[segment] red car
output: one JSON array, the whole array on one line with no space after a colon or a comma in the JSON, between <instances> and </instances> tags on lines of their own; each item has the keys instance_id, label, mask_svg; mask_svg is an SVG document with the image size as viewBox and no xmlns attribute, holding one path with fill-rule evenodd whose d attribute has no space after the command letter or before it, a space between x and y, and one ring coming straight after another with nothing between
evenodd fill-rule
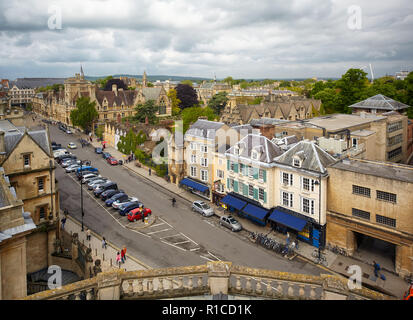
<instances>
[{"instance_id":1,"label":"red car","mask_svg":"<svg viewBox=\"0 0 413 320\"><path fill-rule=\"evenodd\" d=\"M137 220L141 220L142 218L142 211L144 215L144 217L146 217L152 213L150 208L137 208L132 210L128 213L128 220L131 222L133 222Z\"/></svg>"},{"instance_id":2,"label":"red car","mask_svg":"<svg viewBox=\"0 0 413 320\"><path fill-rule=\"evenodd\" d=\"M107 162L112 165L117 165L118 163L118 162L115 158L111 157L109 157L108 159L107 157Z\"/></svg>"}]
</instances>

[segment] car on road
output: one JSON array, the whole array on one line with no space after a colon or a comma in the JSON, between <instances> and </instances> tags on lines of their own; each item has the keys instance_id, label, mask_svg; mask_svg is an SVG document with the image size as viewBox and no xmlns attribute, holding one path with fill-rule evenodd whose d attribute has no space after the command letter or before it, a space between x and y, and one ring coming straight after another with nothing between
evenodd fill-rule
<instances>
[{"instance_id":1,"label":"car on road","mask_svg":"<svg viewBox=\"0 0 413 320\"><path fill-rule=\"evenodd\" d=\"M66 159L62 161L61 160L60 166L61 164L62 168L65 168L69 166L69 165L78 164L80 165L80 160L72 159L73 158L69 158L67 159Z\"/></svg>"},{"instance_id":2,"label":"car on road","mask_svg":"<svg viewBox=\"0 0 413 320\"><path fill-rule=\"evenodd\" d=\"M99 179L92 181L88 183L88 190L93 190L99 186L105 184L105 183L111 181L107 178L102 178L100 179Z\"/></svg>"},{"instance_id":3,"label":"car on road","mask_svg":"<svg viewBox=\"0 0 413 320\"><path fill-rule=\"evenodd\" d=\"M74 171L76 170L81 167L80 166L79 164L73 164L65 168L66 173L76 172Z\"/></svg>"},{"instance_id":4,"label":"car on road","mask_svg":"<svg viewBox=\"0 0 413 320\"><path fill-rule=\"evenodd\" d=\"M105 201L109 199L113 196L120 193L124 193L124 191L122 190L116 189L110 189L101 193L100 197L102 201Z\"/></svg>"},{"instance_id":5,"label":"car on road","mask_svg":"<svg viewBox=\"0 0 413 320\"><path fill-rule=\"evenodd\" d=\"M119 212L120 215L123 216L127 215L131 210L142 207L142 208L144 207L142 203L140 202L137 202L133 203L126 205L120 207Z\"/></svg>"},{"instance_id":6,"label":"car on road","mask_svg":"<svg viewBox=\"0 0 413 320\"><path fill-rule=\"evenodd\" d=\"M105 159L105 160L110 157L111 157L111 154L107 152L103 152L102 155L103 159Z\"/></svg>"},{"instance_id":7,"label":"car on road","mask_svg":"<svg viewBox=\"0 0 413 320\"><path fill-rule=\"evenodd\" d=\"M70 149L76 149L77 147L75 143L74 142L71 142L66 146Z\"/></svg>"},{"instance_id":8,"label":"car on road","mask_svg":"<svg viewBox=\"0 0 413 320\"><path fill-rule=\"evenodd\" d=\"M67 154L69 154L69 152L65 149L58 149L60 150L53 151L53 155L55 159L59 157L60 156Z\"/></svg>"},{"instance_id":9,"label":"car on road","mask_svg":"<svg viewBox=\"0 0 413 320\"><path fill-rule=\"evenodd\" d=\"M125 200L127 200L129 198L127 194L123 192L120 192L120 193L113 195L110 198L106 199L105 204L107 207L111 207L114 202L118 200L120 201Z\"/></svg>"},{"instance_id":10,"label":"car on road","mask_svg":"<svg viewBox=\"0 0 413 320\"><path fill-rule=\"evenodd\" d=\"M95 149L95 153L98 154L102 154L103 151L102 148L98 147L96 148Z\"/></svg>"},{"instance_id":11,"label":"car on road","mask_svg":"<svg viewBox=\"0 0 413 320\"><path fill-rule=\"evenodd\" d=\"M107 162L112 165L117 165L118 163L118 161L113 157L109 157L108 159L107 157Z\"/></svg>"},{"instance_id":12,"label":"car on road","mask_svg":"<svg viewBox=\"0 0 413 320\"><path fill-rule=\"evenodd\" d=\"M207 204L203 201L197 200L198 201L194 201L192 205L192 210L201 214L206 217L209 217L214 215L214 212L212 208Z\"/></svg>"},{"instance_id":13,"label":"car on road","mask_svg":"<svg viewBox=\"0 0 413 320\"><path fill-rule=\"evenodd\" d=\"M139 199L135 197L129 197L125 200L121 200L119 199L112 203L112 207L115 209L119 210L120 208L121 207L125 205L137 202L139 202Z\"/></svg>"},{"instance_id":14,"label":"car on road","mask_svg":"<svg viewBox=\"0 0 413 320\"><path fill-rule=\"evenodd\" d=\"M99 187L93 190L95 197L99 197L101 194L103 192L110 189L118 189L118 187L116 183L114 182L108 182L104 184L99 186Z\"/></svg>"},{"instance_id":15,"label":"car on road","mask_svg":"<svg viewBox=\"0 0 413 320\"><path fill-rule=\"evenodd\" d=\"M219 224L228 228L232 230L233 232L242 230L242 225L234 218L231 216L225 215L220 218Z\"/></svg>"},{"instance_id":16,"label":"car on road","mask_svg":"<svg viewBox=\"0 0 413 320\"><path fill-rule=\"evenodd\" d=\"M67 129L66 132L66 134L72 134L73 132L71 130Z\"/></svg>"},{"instance_id":17,"label":"car on road","mask_svg":"<svg viewBox=\"0 0 413 320\"><path fill-rule=\"evenodd\" d=\"M144 217L148 217L147 216L152 214L152 213L151 209L147 208L137 208L135 209L134 209L129 212L127 217L130 222L133 222L137 220L142 220L142 213Z\"/></svg>"}]
</instances>

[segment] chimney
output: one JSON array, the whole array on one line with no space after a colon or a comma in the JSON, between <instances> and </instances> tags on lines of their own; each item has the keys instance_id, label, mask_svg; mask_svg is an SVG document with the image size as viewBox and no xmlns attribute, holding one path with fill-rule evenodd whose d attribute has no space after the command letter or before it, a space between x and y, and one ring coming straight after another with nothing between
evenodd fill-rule
<instances>
[{"instance_id":1,"label":"chimney","mask_svg":"<svg viewBox=\"0 0 413 320\"><path fill-rule=\"evenodd\" d=\"M117 97L117 85L115 84L112 85L112 90L115 94Z\"/></svg>"},{"instance_id":2,"label":"chimney","mask_svg":"<svg viewBox=\"0 0 413 320\"><path fill-rule=\"evenodd\" d=\"M5 133L4 131L0 131L0 159L3 160L3 159L6 154L5 146L5 142L4 137Z\"/></svg>"}]
</instances>

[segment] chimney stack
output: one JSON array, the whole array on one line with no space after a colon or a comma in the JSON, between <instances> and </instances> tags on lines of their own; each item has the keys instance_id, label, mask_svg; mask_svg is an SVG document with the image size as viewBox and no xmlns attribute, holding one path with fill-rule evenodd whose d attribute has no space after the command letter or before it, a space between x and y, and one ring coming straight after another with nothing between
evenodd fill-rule
<instances>
[{"instance_id":1,"label":"chimney stack","mask_svg":"<svg viewBox=\"0 0 413 320\"><path fill-rule=\"evenodd\" d=\"M115 84L112 85L112 90L115 94L117 97L117 85Z\"/></svg>"}]
</instances>

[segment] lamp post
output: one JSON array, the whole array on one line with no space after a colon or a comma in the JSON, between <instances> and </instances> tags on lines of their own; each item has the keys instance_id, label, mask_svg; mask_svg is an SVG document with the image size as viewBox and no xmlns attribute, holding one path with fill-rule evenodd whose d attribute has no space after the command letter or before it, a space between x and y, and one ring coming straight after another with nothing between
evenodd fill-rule
<instances>
[{"instance_id":1,"label":"lamp post","mask_svg":"<svg viewBox=\"0 0 413 320\"><path fill-rule=\"evenodd\" d=\"M84 230L84 226L83 219L84 215L83 204L83 192L82 181L80 181L81 199L81 229L82 233ZM81 160L80 163L80 168L84 167L83 166L83 163L90 163L90 161L88 160Z\"/></svg>"},{"instance_id":2,"label":"lamp post","mask_svg":"<svg viewBox=\"0 0 413 320\"><path fill-rule=\"evenodd\" d=\"M319 180L314 181L314 185L318 186L319 197L319 201L318 205L319 209L319 221L318 219L319 227L319 234L318 253L318 257L320 260L321 256L321 228L322 230L321 225L321 175L320 173Z\"/></svg>"}]
</instances>

